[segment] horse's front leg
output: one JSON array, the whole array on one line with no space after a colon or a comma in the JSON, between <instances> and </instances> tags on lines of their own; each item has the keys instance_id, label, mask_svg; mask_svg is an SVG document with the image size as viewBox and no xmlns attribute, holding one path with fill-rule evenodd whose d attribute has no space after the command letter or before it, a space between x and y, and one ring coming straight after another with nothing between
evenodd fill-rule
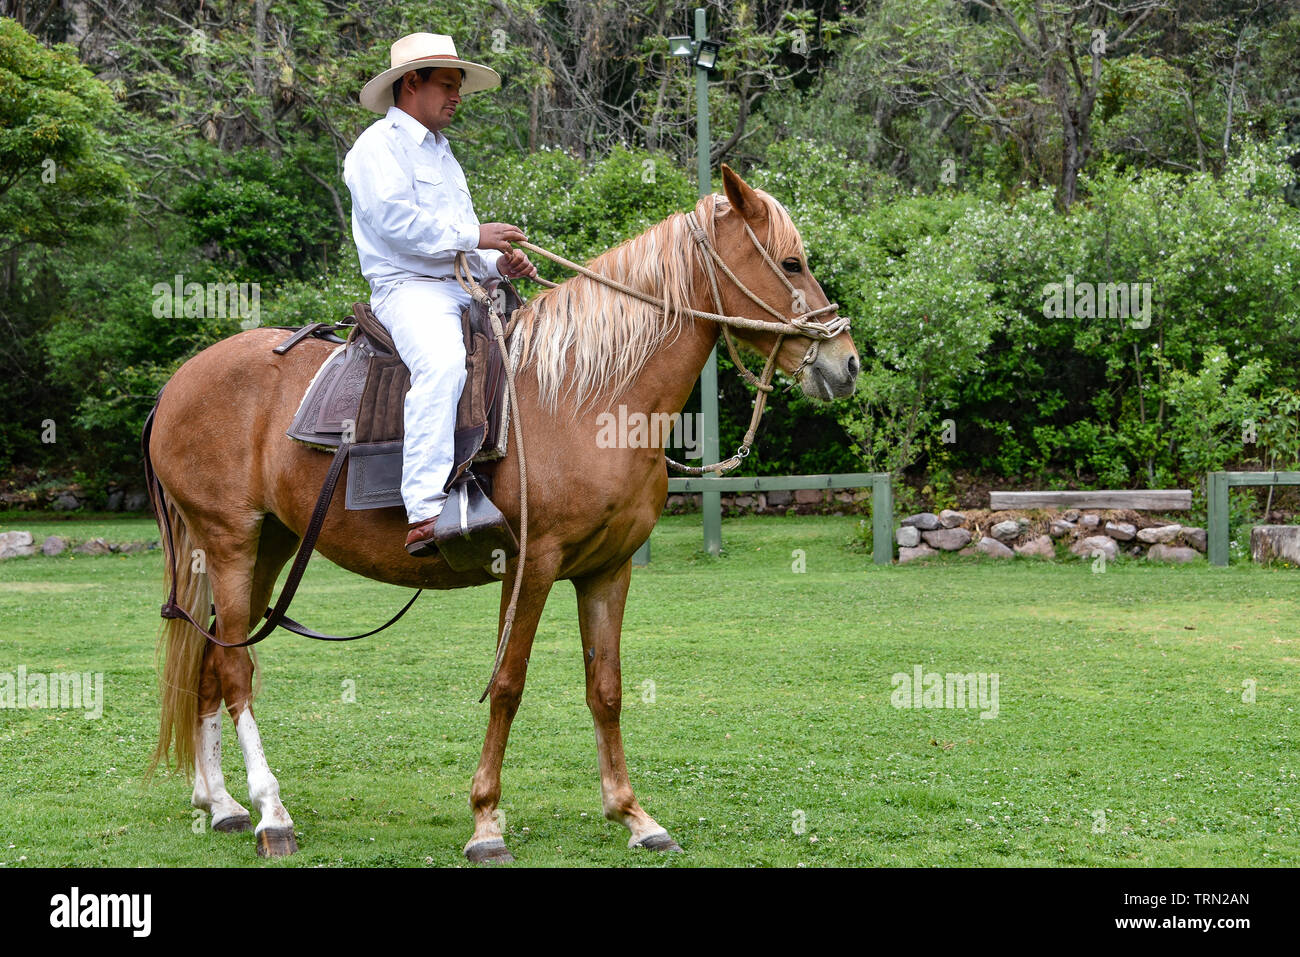
<instances>
[{"instance_id":1,"label":"horse's front leg","mask_svg":"<svg viewBox=\"0 0 1300 957\"><path fill-rule=\"evenodd\" d=\"M603 811L606 818L624 824L630 832L628 846L663 851L681 851L680 847L657 822L640 807L632 788L627 770L620 726L622 688L620 654L621 630L632 565L627 561L619 568L575 581L586 679L586 699L594 721L599 761Z\"/></svg>"},{"instance_id":2,"label":"horse's front leg","mask_svg":"<svg viewBox=\"0 0 1300 957\"><path fill-rule=\"evenodd\" d=\"M520 591L515 617L504 658L491 691L489 721L479 764L472 781L470 803L475 823L474 834L463 850L466 858L475 863L509 862L514 860L505 844L497 810L501 791L501 768L511 724L519 706L524 688L528 660L539 619L554 580L553 569L530 561ZM503 624L514 580L508 576L502 586L500 621Z\"/></svg>"}]
</instances>

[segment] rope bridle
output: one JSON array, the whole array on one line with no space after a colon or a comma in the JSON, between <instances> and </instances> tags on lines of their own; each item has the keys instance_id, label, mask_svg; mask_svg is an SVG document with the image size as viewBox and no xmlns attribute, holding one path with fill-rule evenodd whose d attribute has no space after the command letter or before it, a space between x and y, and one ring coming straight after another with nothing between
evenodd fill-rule
<instances>
[{"instance_id":1,"label":"rope bridle","mask_svg":"<svg viewBox=\"0 0 1300 957\"><path fill-rule=\"evenodd\" d=\"M803 358L791 375L793 380L817 359L821 342L835 339L850 327L849 319L835 314L821 321L817 317L838 311L837 302L809 311L803 290L796 289L759 240L747 222L742 221L746 234L773 273L778 277L790 295L792 318L761 299L732 271L711 242L696 213L693 209L686 217L691 237L698 247L708 278L716 313L685 308L680 314L719 323L732 362L743 379L758 390L749 427L735 454L724 461L699 467L686 466L665 455L667 464L683 474L696 475L715 473L720 476L738 467L751 450L768 395L773 389L771 381L776 369L776 358L786 337L800 337L812 340ZM777 333L777 338L760 376L755 376L740 357L731 331L732 327ZM661 300L577 264L530 242L520 241L519 245L606 286L662 309L665 305ZM724 314L717 273L718 268L748 298L774 318L774 322ZM711 194L710 221L715 217L719 196ZM551 288L558 285L539 278L533 281Z\"/></svg>"},{"instance_id":2,"label":"rope bridle","mask_svg":"<svg viewBox=\"0 0 1300 957\"><path fill-rule=\"evenodd\" d=\"M849 328L849 319L835 314L824 320L816 318L839 310L836 302L809 311L803 291L795 288L743 218L745 232L766 263L791 295L791 318L758 297L726 264L709 238L694 209L685 216L692 240L696 243L708 277L715 313L684 308L680 314L719 323L731 360L742 377L757 389L753 412L745 437L735 454L724 461L700 467L685 466L664 455L668 466L688 475L724 474L738 467L750 453L772 383L777 356L786 337L809 338L810 346L791 376L792 380L817 359L821 342L832 340ZM527 480L521 420L517 412L512 416L519 467L520 495L520 548L511 596L502 624L493 669L480 701L490 693L505 655L512 628L523 576L527 545ZM503 357L510 405L518 411L513 368L505 338L505 329L494 298L472 277L464 253L457 254L454 272L458 284L487 309L494 338ZM755 376L741 360L731 332L732 327L778 333L760 376ZM521 246L608 287L664 310L665 302L529 242L518 241ZM718 268L748 298L777 321L771 322L724 314L717 273ZM719 196L711 194L710 221L715 217ZM538 277L535 281L551 289L558 285Z\"/></svg>"}]
</instances>

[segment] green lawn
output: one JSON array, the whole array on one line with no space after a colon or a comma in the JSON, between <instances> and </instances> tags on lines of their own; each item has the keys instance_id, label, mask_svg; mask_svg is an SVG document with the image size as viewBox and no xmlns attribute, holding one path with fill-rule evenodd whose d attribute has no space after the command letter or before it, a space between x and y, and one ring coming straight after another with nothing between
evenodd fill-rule
<instances>
[{"instance_id":1,"label":"green lawn","mask_svg":"<svg viewBox=\"0 0 1300 957\"><path fill-rule=\"evenodd\" d=\"M698 516L665 517L653 537L653 566L636 570L624 630L624 730L634 784L643 804L687 850L671 858L627 851L625 830L601 818L593 732L585 703L572 586L557 584L533 647L529 686L506 753L503 806L509 846L524 865L1300 865L1297 837L1298 571L1280 568L1151 567L1130 559L1094 574L1091 562L997 564L969 559L881 569L849 546L856 518L744 518L724 523L725 555L701 555ZM488 712L476 701L491 668L498 587L425 595L399 625L377 637L339 646L279 633L260 646L265 673L258 722L303 849L296 857L266 866L464 864L460 849L472 831L466 799ZM157 551L126 556L23 558L0 562L0 672L103 672L106 703L99 721L70 710L0 710L0 861L5 865L258 865L251 835L195 834L187 784L173 776L142 790L141 773L155 736L154 639L161 599L161 556ZM349 575L317 557L295 605L295 617L334 633L374 626L397 609L407 593ZM901 709L891 706L891 675L923 671L998 674L998 715L987 721L974 709ZM151 521L59 522L58 534L126 540L156 538ZM225 773L232 793L247 805L242 759L227 720ZM342 700L347 679L355 681L355 704ZM9 521L43 536L57 529ZM793 572L800 549L807 571Z\"/></svg>"}]
</instances>

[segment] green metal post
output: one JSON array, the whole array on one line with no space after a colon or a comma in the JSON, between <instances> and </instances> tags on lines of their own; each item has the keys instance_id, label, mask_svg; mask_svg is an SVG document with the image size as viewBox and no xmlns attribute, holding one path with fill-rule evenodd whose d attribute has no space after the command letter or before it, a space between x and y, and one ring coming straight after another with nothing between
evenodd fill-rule
<instances>
[{"instance_id":1,"label":"green metal post","mask_svg":"<svg viewBox=\"0 0 1300 957\"><path fill-rule=\"evenodd\" d=\"M892 477L888 472L873 476L872 493L873 560L875 564L888 565L892 563L894 542Z\"/></svg>"},{"instance_id":2,"label":"green metal post","mask_svg":"<svg viewBox=\"0 0 1300 957\"><path fill-rule=\"evenodd\" d=\"M701 450L704 462L711 463L720 460L717 358L716 345L702 370L700 380L702 407ZM710 156L710 138L708 96L708 71L696 66L698 191L701 198L712 191ZM703 491L702 509L704 542L705 550L714 556L721 553L721 520L720 491ZM707 38L706 10L698 7L695 11L695 37L697 51L701 42Z\"/></svg>"},{"instance_id":3,"label":"green metal post","mask_svg":"<svg viewBox=\"0 0 1300 957\"><path fill-rule=\"evenodd\" d=\"M1226 472L1210 472L1207 477L1208 535L1207 551L1210 565L1223 566L1228 565L1230 531L1229 526L1229 505L1228 498L1229 488Z\"/></svg>"}]
</instances>

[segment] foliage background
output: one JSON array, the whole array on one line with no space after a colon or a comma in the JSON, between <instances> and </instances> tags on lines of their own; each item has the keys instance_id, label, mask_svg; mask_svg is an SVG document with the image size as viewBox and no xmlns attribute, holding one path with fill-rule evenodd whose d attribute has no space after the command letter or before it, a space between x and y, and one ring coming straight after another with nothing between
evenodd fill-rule
<instances>
[{"instance_id":1,"label":"foliage background","mask_svg":"<svg viewBox=\"0 0 1300 957\"><path fill-rule=\"evenodd\" d=\"M711 33L725 43L710 89L713 169L723 160L786 203L805 236L813 272L852 320L864 367L857 396L825 407L791 396L773 403L749 468L761 474L886 469L937 492L958 486L1198 486L1208 468L1300 465L1300 215L1295 172L1300 165L1300 2L990 2L949 0L707 3ZM494 65L506 79L499 94L468 98L452 132L482 219L518 222L534 241L582 260L694 201L693 81L687 64L667 56L667 35L689 32L690 6L650 0L470 0L458 4L315 0L30 0L0 0L0 395L0 473L11 488L80 479L93 500L111 483L139 484L138 429L157 389L186 357L239 328L235 320L153 316L155 282L259 282L263 324L293 324L341 316L366 291L352 246L341 159L370 118L354 99L363 81L387 64L387 43L406 31L432 29L454 35L462 55ZM1074 280L1152 284L1155 307L1147 329L1116 320L1044 317L1044 286ZM725 448L740 441L752 397L721 357ZM40 441L45 419L58 423L58 442Z\"/></svg>"}]
</instances>

